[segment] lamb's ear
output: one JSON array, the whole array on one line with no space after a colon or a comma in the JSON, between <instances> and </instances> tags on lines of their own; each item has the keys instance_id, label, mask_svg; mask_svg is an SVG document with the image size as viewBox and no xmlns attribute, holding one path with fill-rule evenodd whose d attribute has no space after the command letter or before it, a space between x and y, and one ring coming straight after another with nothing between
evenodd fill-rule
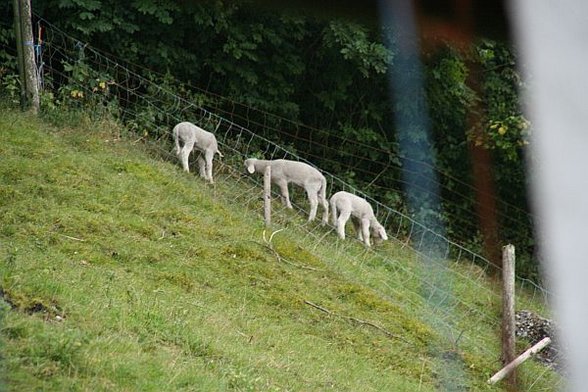
<instances>
[{"instance_id":1,"label":"lamb's ear","mask_svg":"<svg viewBox=\"0 0 588 392\"><path fill-rule=\"evenodd\" d=\"M255 168L253 164L251 163L247 165L247 171L251 174L253 174L255 172Z\"/></svg>"}]
</instances>

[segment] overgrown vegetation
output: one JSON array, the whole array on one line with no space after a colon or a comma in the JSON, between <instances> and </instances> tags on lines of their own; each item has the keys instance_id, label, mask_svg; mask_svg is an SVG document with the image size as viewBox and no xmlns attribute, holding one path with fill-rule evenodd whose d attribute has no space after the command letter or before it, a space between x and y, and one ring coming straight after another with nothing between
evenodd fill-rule
<instances>
[{"instance_id":1,"label":"overgrown vegetation","mask_svg":"<svg viewBox=\"0 0 588 392\"><path fill-rule=\"evenodd\" d=\"M177 163L154 158L147 145L120 138L122 128L112 117L90 118L80 110L50 112L51 124L4 109L0 116L0 298L1 381L8 390L191 390L365 390L426 391L451 386L466 390L501 390L484 382L500 366L496 328L474 316L498 307L495 297L481 295L479 283L489 290L493 286L474 265L453 264L450 269L464 278L453 280L453 295L461 299L451 317L468 338L456 336L449 340L435 322L439 310L429 312L421 292L423 263L401 243L387 243L377 252L366 252L360 243L337 241L333 233L304 224L304 217L278 209L275 224L286 228L269 243L263 240L258 187L243 181L228 167L221 165L214 188L178 169ZM534 384L535 390L554 390L560 377L532 361L521 370L522 386ZM519 306L544 313L543 306L523 293L519 297Z\"/></svg>"}]
</instances>

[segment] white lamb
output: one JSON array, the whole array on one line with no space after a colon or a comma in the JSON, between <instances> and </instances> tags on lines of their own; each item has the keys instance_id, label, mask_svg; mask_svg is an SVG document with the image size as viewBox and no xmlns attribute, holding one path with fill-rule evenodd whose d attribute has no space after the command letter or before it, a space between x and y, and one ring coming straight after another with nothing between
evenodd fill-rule
<instances>
[{"instance_id":1,"label":"white lamb","mask_svg":"<svg viewBox=\"0 0 588 392\"><path fill-rule=\"evenodd\" d=\"M345 239L345 224L352 216L352 221L358 234L358 239L363 242L368 248L370 245L370 230L374 238L388 239L385 229L377 220L375 216L371 205L364 199L360 197L344 191L336 192L331 198L330 201L333 225L336 226L337 232L341 239Z\"/></svg>"},{"instance_id":2,"label":"white lamb","mask_svg":"<svg viewBox=\"0 0 588 392\"><path fill-rule=\"evenodd\" d=\"M326 196L326 179L317 169L305 163L283 159L273 160L261 160L252 158L245 160L245 167L250 174L257 172L263 174L267 165L271 166L271 182L277 184L280 189L282 201L288 208L292 208L289 197L288 184L291 182L305 189L310 205L310 209L308 221L313 221L316 215L319 202L323 209L322 224L328 223L328 204Z\"/></svg>"},{"instance_id":3,"label":"white lamb","mask_svg":"<svg viewBox=\"0 0 588 392\"><path fill-rule=\"evenodd\" d=\"M189 167L188 158L191 151L195 148L202 153L198 157L198 161L200 172L200 176L212 183L214 183L212 175L213 164L212 163L215 152L222 158L223 156L218 149L216 137L212 133L208 132L197 126L189 122L181 122L174 127L172 131L175 143L176 153L179 157L185 171L189 173ZM204 154L204 159L201 155Z\"/></svg>"}]
</instances>

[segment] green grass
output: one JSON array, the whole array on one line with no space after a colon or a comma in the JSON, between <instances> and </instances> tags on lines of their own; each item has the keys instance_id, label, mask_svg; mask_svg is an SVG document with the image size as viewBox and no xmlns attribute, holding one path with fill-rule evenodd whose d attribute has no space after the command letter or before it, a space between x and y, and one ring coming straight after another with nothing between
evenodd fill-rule
<instances>
[{"instance_id":1,"label":"green grass","mask_svg":"<svg viewBox=\"0 0 588 392\"><path fill-rule=\"evenodd\" d=\"M483 323L479 314L500 316L497 296L485 294L493 285L476 266L452 262L432 276L452 288L452 295L441 309L430 309L422 279L429 270L410 249L392 241L371 252L354 241L341 241L325 228L304 223L304 217L275 205L274 226L285 230L276 233L271 246L264 242L259 189L226 167L219 168L214 187L182 171L177 163L158 159L147 147L119 138L117 124L79 119L78 126L58 126L6 109L0 112L0 283L5 301L0 301L0 389L21 390L163 391L172 390L222 391L371 391L502 390L502 385L490 387L484 382L500 368L497 323ZM521 390L549 391L557 389L559 375L531 361L520 369ZM540 303L521 292L519 306L545 312ZM456 327L449 331L437 319Z\"/></svg>"}]
</instances>

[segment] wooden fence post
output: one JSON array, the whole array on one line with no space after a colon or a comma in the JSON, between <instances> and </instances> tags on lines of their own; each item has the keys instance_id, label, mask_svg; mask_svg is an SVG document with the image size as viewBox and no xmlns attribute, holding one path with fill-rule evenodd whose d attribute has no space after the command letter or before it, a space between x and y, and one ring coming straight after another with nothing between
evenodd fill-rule
<instances>
[{"instance_id":1,"label":"wooden fence post","mask_svg":"<svg viewBox=\"0 0 588 392\"><path fill-rule=\"evenodd\" d=\"M17 61L19 73L20 87L20 100L21 110L25 111L26 107L26 81L24 71L22 40L22 36L20 8L19 0L13 0L14 24L14 31L16 43L17 55Z\"/></svg>"},{"instance_id":2,"label":"wooden fence post","mask_svg":"<svg viewBox=\"0 0 588 392\"><path fill-rule=\"evenodd\" d=\"M269 228L271 224L271 166L268 165L265 169L264 174L264 213L265 225Z\"/></svg>"},{"instance_id":3,"label":"wooden fence post","mask_svg":"<svg viewBox=\"0 0 588 392\"><path fill-rule=\"evenodd\" d=\"M30 0L14 0L13 4L14 8L15 26L15 35L17 43L17 51L19 70L21 81L21 85L24 89L21 92L21 106L24 97L25 105L23 106L28 106L34 114L38 113L40 106L37 71L35 62L34 41L32 27L32 13Z\"/></svg>"},{"instance_id":4,"label":"wooden fence post","mask_svg":"<svg viewBox=\"0 0 588 392\"><path fill-rule=\"evenodd\" d=\"M515 247L510 244L503 247L502 254L502 287L503 291L502 308L502 359L504 365L511 363L515 358ZM513 370L510 374L508 379L509 383L512 387L516 387L516 374Z\"/></svg>"}]
</instances>

